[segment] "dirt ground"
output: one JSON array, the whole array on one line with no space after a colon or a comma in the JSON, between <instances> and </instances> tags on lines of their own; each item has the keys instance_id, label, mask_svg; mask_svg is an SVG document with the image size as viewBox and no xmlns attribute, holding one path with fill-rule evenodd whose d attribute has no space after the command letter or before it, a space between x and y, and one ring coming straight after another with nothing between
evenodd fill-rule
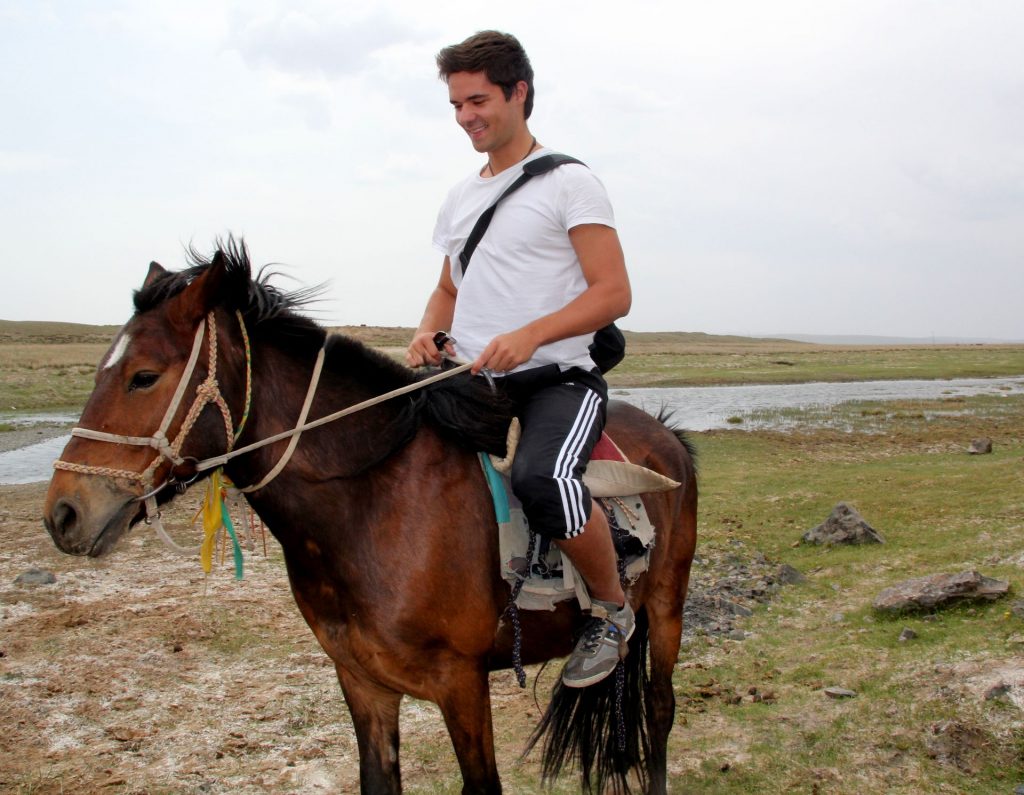
<instances>
[{"instance_id":1,"label":"dirt ground","mask_svg":"<svg viewBox=\"0 0 1024 795\"><path fill-rule=\"evenodd\" d=\"M249 555L245 580L236 583L226 565L205 579L196 559L180 557L166 550L145 527L138 528L112 557L99 561L65 557L52 545L39 520L45 487L38 485L0 487L0 685L3 695L0 710L0 790L22 792L267 792L356 791L356 745L330 664L295 609L280 560ZM14 578L34 566L55 573L57 580L49 585L17 585Z\"/></svg>"},{"instance_id":2,"label":"dirt ground","mask_svg":"<svg viewBox=\"0 0 1024 795\"><path fill-rule=\"evenodd\" d=\"M40 521L45 484L0 487L0 726L0 792L219 793L358 792L358 757L353 729L330 662L302 620L292 599L281 557L272 536L254 533L254 550L246 553L244 580L234 580L229 551L205 578L196 558L171 553L144 524L134 529L109 558L97 560L68 557L54 547ZM520 690L511 672L496 672L491 679L498 761L507 785L510 768L523 780L539 783L536 754L525 760L519 758L540 713L533 685L542 704L560 666L554 665L538 676L538 668L528 669L530 684ZM458 780L458 768L439 712L433 704L404 699L401 724L403 784L408 792L433 792ZM740 583L772 579L756 556L738 568L733 564L703 581L696 569L686 616L687 631L726 635L732 628ZM198 497L188 495L165 515L165 525L180 544L199 537L188 525ZM35 568L54 573L56 583L37 585L15 583L18 576ZM712 575L710 560L698 565Z\"/></svg>"},{"instance_id":3,"label":"dirt ground","mask_svg":"<svg viewBox=\"0 0 1024 795\"><path fill-rule=\"evenodd\" d=\"M258 532L241 581L234 580L229 560L204 578L196 557L185 558L170 551L142 524L107 558L96 560L68 557L54 547L39 520L46 484L20 486L0 486L0 694L0 791L28 793L97 792L296 793L358 791L358 756L353 730L330 663L296 610L276 542L266 535L267 557ZM403 779L408 791L432 792L457 779L457 766L439 711L431 704L405 698L401 722ZM526 691L519 689L510 671L491 676L500 769L516 768L525 779L539 782L535 758L518 760L539 711L533 692L534 668ZM692 601L699 614L687 617L690 630L702 625L714 632L729 632L729 612L717 609L715 596L705 593ZM164 522L181 544L198 536L189 532L190 513L199 499L189 494ZM16 577L34 568L54 573L57 582L39 585L17 584ZM551 666L536 689L542 702L558 666Z\"/></svg>"}]
</instances>

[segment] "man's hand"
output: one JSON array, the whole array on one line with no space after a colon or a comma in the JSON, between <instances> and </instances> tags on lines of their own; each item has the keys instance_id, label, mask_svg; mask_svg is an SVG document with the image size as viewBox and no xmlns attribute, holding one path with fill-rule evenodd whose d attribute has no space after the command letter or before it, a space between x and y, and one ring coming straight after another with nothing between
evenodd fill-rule
<instances>
[{"instance_id":1,"label":"man's hand","mask_svg":"<svg viewBox=\"0 0 1024 795\"><path fill-rule=\"evenodd\" d=\"M432 365L441 365L442 357L434 341L437 332L422 331L415 334L406 352L406 362L412 367ZM445 351L450 356L454 356L455 352L451 342L446 342Z\"/></svg>"},{"instance_id":2,"label":"man's hand","mask_svg":"<svg viewBox=\"0 0 1024 795\"><path fill-rule=\"evenodd\" d=\"M478 374L482 368L497 372L507 372L528 361L542 342L528 325L511 332L499 335L491 340L479 357L474 361L471 370L472 374Z\"/></svg>"}]
</instances>

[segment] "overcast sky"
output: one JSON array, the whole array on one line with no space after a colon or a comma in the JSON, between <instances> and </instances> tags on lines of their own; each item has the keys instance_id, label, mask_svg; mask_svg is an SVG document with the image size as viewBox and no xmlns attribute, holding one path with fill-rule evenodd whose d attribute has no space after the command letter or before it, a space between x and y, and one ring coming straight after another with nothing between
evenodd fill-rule
<instances>
[{"instance_id":1,"label":"overcast sky","mask_svg":"<svg viewBox=\"0 0 1024 795\"><path fill-rule=\"evenodd\" d=\"M537 98L530 128L542 143L585 159L610 190L635 292L625 329L764 334L786 332L1024 339L1024 4L1016 0L664 2L586 0L502 3L399 0L96 2L0 2L0 319L123 323L151 259L174 269L184 266L183 245L209 251L217 235L244 235L255 263L282 262L300 284L332 282L318 317L328 324L416 325L442 262L429 243L437 209L450 185L483 163L456 125L432 59L439 48L488 27L514 32L525 46L535 68Z\"/></svg>"}]
</instances>

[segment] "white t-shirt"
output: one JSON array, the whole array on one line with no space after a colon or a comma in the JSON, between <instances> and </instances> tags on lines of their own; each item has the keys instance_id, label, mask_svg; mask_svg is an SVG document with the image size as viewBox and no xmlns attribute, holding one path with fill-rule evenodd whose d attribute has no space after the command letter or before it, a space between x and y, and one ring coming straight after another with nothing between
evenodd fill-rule
<instances>
[{"instance_id":1,"label":"white t-shirt","mask_svg":"<svg viewBox=\"0 0 1024 795\"><path fill-rule=\"evenodd\" d=\"M438 214L433 237L434 247L450 258L453 281L458 290L452 329L460 358L474 360L495 336L518 328L564 307L588 288L581 267L567 233L574 226L595 223L615 228L613 211L604 186L586 166L568 163L532 179L499 203L490 224L472 256L464 278L458 256L478 218L523 171L520 163L489 179L475 173L455 186L449 193ZM517 367L515 371L555 363L564 370L574 366L593 368L588 348L593 339L592 332L541 346L529 361ZM522 163L553 152L548 148L541 148Z\"/></svg>"}]
</instances>

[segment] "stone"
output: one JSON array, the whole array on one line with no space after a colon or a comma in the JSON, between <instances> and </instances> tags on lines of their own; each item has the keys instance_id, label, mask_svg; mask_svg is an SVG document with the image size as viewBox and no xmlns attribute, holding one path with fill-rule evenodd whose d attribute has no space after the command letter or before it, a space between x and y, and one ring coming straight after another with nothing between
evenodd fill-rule
<instances>
[{"instance_id":1,"label":"stone","mask_svg":"<svg viewBox=\"0 0 1024 795\"><path fill-rule=\"evenodd\" d=\"M781 584L786 585L797 584L805 582L806 578L799 570L788 564L782 564L776 573L776 580Z\"/></svg>"},{"instance_id":2,"label":"stone","mask_svg":"<svg viewBox=\"0 0 1024 795\"><path fill-rule=\"evenodd\" d=\"M52 572L33 567L15 577L14 583L21 585L44 585L56 583L56 577Z\"/></svg>"},{"instance_id":3,"label":"stone","mask_svg":"<svg viewBox=\"0 0 1024 795\"><path fill-rule=\"evenodd\" d=\"M908 580L885 589L874 599L873 606L876 610L893 613L936 608L967 600L993 600L1005 596L1009 591L1009 583L984 576L973 569L955 574L939 574Z\"/></svg>"},{"instance_id":4,"label":"stone","mask_svg":"<svg viewBox=\"0 0 1024 795\"><path fill-rule=\"evenodd\" d=\"M840 502L835 506L827 519L820 525L804 533L801 540L805 543L822 544L828 545L851 544L884 543L884 538L864 520L855 508L844 502Z\"/></svg>"},{"instance_id":5,"label":"stone","mask_svg":"<svg viewBox=\"0 0 1024 795\"><path fill-rule=\"evenodd\" d=\"M955 721L942 721L931 726L925 740L926 751L930 757L940 762L957 768L966 773L976 773L987 748L991 746L991 738L979 728Z\"/></svg>"},{"instance_id":6,"label":"stone","mask_svg":"<svg viewBox=\"0 0 1024 795\"><path fill-rule=\"evenodd\" d=\"M749 617L753 615L753 611L749 608L741 604L722 597L718 596L716 606L720 608L725 612L734 616Z\"/></svg>"},{"instance_id":7,"label":"stone","mask_svg":"<svg viewBox=\"0 0 1024 795\"><path fill-rule=\"evenodd\" d=\"M909 628L905 627L901 632L898 638L898 642L905 642L918 638L917 633L913 630Z\"/></svg>"},{"instance_id":8,"label":"stone","mask_svg":"<svg viewBox=\"0 0 1024 795\"><path fill-rule=\"evenodd\" d=\"M1024 619L1024 600L1015 600L1010 607L1010 613L1020 619Z\"/></svg>"},{"instance_id":9,"label":"stone","mask_svg":"<svg viewBox=\"0 0 1024 795\"><path fill-rule=\"evenodd\" d=\"M853 698L857 696L856 692L852 690L834 686L824 688L824 693L829 697L835 699Z\"/></svg>"},{"instance_id":10,"label":"stone","mask_svg":"<svg viewBox=\"0 0 1024 795\"><path fill-rule=\"evenodd\" d=\"M984 700L988 701L1000 699L1006 697L1013 687L1002 680L986 690L984 694Z\"/></svg>"},{"instance_id":11,"label":"stone","mask_svg":"<svg viewBox=\"0 0 1024 795\"><path fill-rule=\"evenodd\" d=\"M971 441L970 445L968 449L968 453L973 455L982 454L991 454L993 451L993 447L992 440L986 437L981 437Z\"/></svg>"}]
</instances>

